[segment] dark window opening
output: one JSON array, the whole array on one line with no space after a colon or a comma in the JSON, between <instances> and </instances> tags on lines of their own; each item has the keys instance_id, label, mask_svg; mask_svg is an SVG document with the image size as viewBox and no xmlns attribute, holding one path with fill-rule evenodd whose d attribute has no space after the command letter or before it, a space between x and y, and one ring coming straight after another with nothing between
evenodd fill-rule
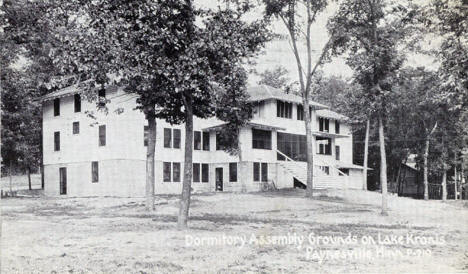
<instances>
[{"instance_id":1,"label":"dark window opening","mask_svg":"<svg viewBox=\"0 0 468 274\"><path fill-rule=\"evenodd\" d=\"M199 131L194 131L194 136L193 140L194 144L194 150L201 150L201 132Z\"/></svg>"},{"instance_id":2,"label":"dark window opening","mask_svg":"<svg viewBox=\"0 0 468 274\"><path fill-rule=\"evenodd\" d=\"M340 122L336 120L335 121L335 133L338 134L340 133Z\"/></svg>"},{"instance_id":3,"label":"dark window opening","mask_svg":"<svg viewBox=\"0 0 468 274\"><path fill-rule=\"evenodd\" d=\"M171 163L169 162L163 162L163 182L171 182Z\"/></svg>"},{"instance_id":4,"label":"dark window opening","mask_svg":"<svg viewBox=\"0 0 468 274\"><path fill-rule=\"evenodd\" d=\"M272 146L271 145L271 131L262 130L256 129L252 129L252 147L255 149L266 149L271 150Z\"/></svg>"},{"instance_id":5,"label":"dark window opening","mask_svg":"<svg viewBox=\"0 0 468 274\"><path fill-rule=\"evenodd\" d=\"M73 128L73 134L79 134L80 130L79 126L79 122L73 122L72 126Z\"/></svg>"},{"instance_id":6,"label":"dark window opening","mask_svg":"<svg viewBox=\"0 0 468 274\"><path fill-rule=\"evenodd\" d=\"M81 98L80 94L75 94L74 97L74 112L81 112Z\"/></svg>"},{"instance_id":7,"label":"dark window opening","mask_svg":"<svg viewBox=\"0 0 468 274\"><path fill-rule=\"evenodd\" d=\"M335 152L336 160L340 160L340 146L335 146Z\"/></svg>"},{"instance_id":8,"label":"dark window opening","mask_svg":"<svg viewBox=\"0 0 468 274\"><path fill-rule=\"evenodd\" d=\"M324 118L320 117L319 120L319 131L328 132L329 132L329 119Z\"/></svg>"},{"instance_id":9,"label":"dark window opening","mask_svg":"<svg viewBox=\"0 0 468 274\"><path fill-rule=\"evenodd\" d=\"M254 162L253 165L253 181L256 182L260 181L260 163L256 162Z\"/></svg>"},{"instance_id":10,"label":"dark window opening","mask_svg":"<svg viewBox=\"0 0 468 274\"><path fill-rule=\"evenodd\" d=\"M319 169L324 173L327 175L331 174L329 172L329 166L319 166Z\"/></svg>"},{"instance_id":11,"label":"dark window opening","mask_svg":"<svg viewBox=\"0 0 468 274\"><path fill-rule=\"evenodd\" d=\"M228 140L225 139L220 132L217 132L216 135L216 150L225 150L228 145Z\"/></svg>"},{"instance_id":12,"label":"dark window opening","mask_svg":"<svg viewBox=\"0 0 468 274\"><path fill-rule=\"evenodd\" d=\"M54 116L59 116L60 114L60 100L61 99L57 98L55 99L54 100Z\"/></svg>"},{"instance_id":13,"label":"dark window opening","mask_svg":"<svg viewBox=\"0 0 468 274\"><path fill-rule=\"evenodd\" d=\"M180 182L181 176L180 177L181 167L180 169L181 165L180 163L173 162L175 163L172 163L173 173L173 182Z\"/></svg>"},{"instance_id":14,"label":"dark window opening","mask_svg":"<svg viewBox=\"0 0 468 274\"><path fill-rule=\"evenodd\" d=\"M98 103L99 101L98 105L101 107L104 107L106 103L105 104L106 93L105 89L100 89L98 92Z\"/></svg>"},{"instance_id":15,"label":"dark window opening","mask_svg":"<svg viewBox=\"0 0 468 274\"><path fill-rule=\"evenodd\" d=\"M302 135L283 133L277 132L277 149L284 154L290 158L296 161L307 161L307 149L306 136ZM279 160L286 160L284 156L278 153L276 158Z\"/></svg>"},{"instance_id":16,"label":"dark window opening","mask_svg":"<svg viewBox=\"0 0 468 274\"><path fill-rule=\"evenodd\" d=\"M106 125L100 125L99 128L99 146L105 146L106 144Z\"/></svg>"},{"instance_id":17,"label":"dark window opening","mask_svg":"<svg viewBox=\"0 0 468 274\"><path fill-rule=\"evenodd\" d=\"M268 164L266 163L261 163L261 181L263 182L267 182L268 180Z\"/></svg>"},{"instance_id":18,"label":"dark window opening","mask_svg":"<svg viewBox=\"0 0 468 274\"><path fill-rule=\"evenodd\" d=\"M292 103L285 102L277 100L277 117L287 118L291 119L292 117Z\"/></svg>"},{"instance_id":19,"label":"dark window opening","mask_svg":"<svg viewBox=\"0 0 468 274\"><path fill-rule=\"evenodd\" d=\"M60 132L54 132L54 151L60 151Z\"/></svg>"},{"instance_id":20,"label":"dark window opening","mask_svg":"<svg viewBox=\"0 0 468 274\"><path fill-rule=\"evenodd\" d=\"M95 183L99 181L99 170L98 163L97 161L93 161L92 164L91 168L92 170L91 174L92 176L92 182Z\"/></svg>"},{"instance_id":21,"label":"dark window opening","mask_svg":"<svg viewBox=\"0 0 468 274\"><path fill-rule=\"evenodd\" d=\"M237 182L237 163L229 163L229 181L232 182Z\"/></svg>"},{"instance_id":22,"label":"dark window opening","mask_svg":"<svg viewBox=\"0 0 468 274\"><path fill-rule=\"evenodd\" d=\"M180 148L181 144L181 130L179 129L173 129L173 148Z\"/></svg>"},{"instance_id":23,"label":"dark window opening","mask_svg":"<svg viewBox=\"0 0 468 274\"><path fill-rule=\"evenodd\" d=\"M205 151L209 151L210 149L210 136L209 132L203 132L203 150Z\"/></svg>"},{"instance_id":24,"label":"dark window opening","mask_svg":"<svg viewBox=\"0 0 468 274\"><path fill-rule=\"evenodd\" d=\"M316 141L318 147L317 154L329 155L333 154L331 152L331 138L319 137L318 138L317 136Z\"/></svg>"},{"instance_id":25,"label":"dark window opening","mask_svg":"<svg viewBox=\"0 0 468 274\"><path fill-rule=\"evenodd\" d=\"M209 182L209 165L207 164L203 164L201 165L202 169L202 182Z\"/></svg>"},{"instance_id":26,"label":"dark window opening","mask_svg":"<svg viewBox=\"0 0 468 274\"><path fill-rule=\"evenodd\" d=\"M193 182L200 182L200 164L198 163L193 163Z\"/></svg>"},{"instance_id":27,"label":"dark window opening","mask_svg":"<svg viewBox=\"0 0 468 274\"><path fill-rule=\"evenodd\" d=\"M172 142L172 132L170 128L164 128L164 147L167 148L171 148Z\"/></svg>"},{"instance_id":28,"label":"dark window opening","mask_svg":"<svg viewBox=\"0 0 468 274\"><path fill-rule=\"evenodd\" d=\"M302 105L297 105L297 120L304 120L304 110Z\"/></svg>"}]
</instances>

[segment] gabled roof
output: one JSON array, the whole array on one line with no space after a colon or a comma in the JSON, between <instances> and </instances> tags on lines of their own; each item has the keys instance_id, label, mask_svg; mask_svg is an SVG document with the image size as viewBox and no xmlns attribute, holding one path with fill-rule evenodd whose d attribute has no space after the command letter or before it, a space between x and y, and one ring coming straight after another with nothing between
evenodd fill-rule
<instances>
[{"instance_id":1,"label":"gabled roof","mask_svg":"<svg viewBox=\"0 0 468 274\"><path fill-rule=\"evenodd\" d=\"M42 102L57 99L55 98L60 98L68 96L73 94L80 93L80 91L77 84L70 86L53 92L45 95L37 99L37 100Z\"/></svg>"},{"instance_id":2,"label":"gabled roof","mask_svg":"<svg viewBox=\"0 0 468 274\"><path fill-rule=\"evenodd\" d=\"M319 117L334 119L336 120L343 121L349 120L349 117L343 115L328 109L321 109L316 111L316 115Z\"/></svg>"},{"instance_id":3,"label":"gabled roof","mask_svg":"<svg viewBox=\"0 0 468 274\"><path fill-rule=\"evenodd\" d=\"M288 102L294 102L292 103L302 104L302 97L292 94L287 94L283 91L279 89L269 86L265 85L256 86L247 88L247 92L249 93L250 97L250 101L263 101L271 99L276 99ZM317 109L324 109L328 108L328 106L315 102L311 100L309 104Z\"/></svg>"}]
</instances>

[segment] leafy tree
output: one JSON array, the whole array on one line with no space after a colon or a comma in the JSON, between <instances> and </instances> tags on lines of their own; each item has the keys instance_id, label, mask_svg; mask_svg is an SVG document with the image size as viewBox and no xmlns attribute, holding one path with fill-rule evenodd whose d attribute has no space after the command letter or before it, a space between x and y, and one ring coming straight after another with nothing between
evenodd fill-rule
<instances>
[{"instance_id":1,"label":"leafy tree","mask_svg":"<svg viewBox=\"0 0 468 274\"><path fill-rule=\"evenodd\" d=\"M68 18L59 24L69 30L61 39L65 45L57 50L55 58L57 65L82 80L93 79L92 84L88 84L91 95L96 86L101 87L115 82L126 87L125 91L137 95L137 108L144 112L149 126L147 161L147 209L154 207L154 157L156 118L161 118L175 124L184 122L186 135L183 185L178 224L180 228L186 228L190 203L190 193L192 177L193 116L206 118L214 115L214 95L219 86L232 93L234 86L245 82L226 79L248 58L254 56L267 40L269 36L263 21L244 22L241 17L252 8L248 3L240 3L235 9L211 11L195 9L191 1L157 1L141 0L129 2L108 0L97 2L71 3L67 6L58 6L53 12L51 24L56 24L58 18ZM231 78L242 77L242 74L234 73ZM197 17L201 19L201 25L194 23ZM111 75L117 75L118 82L112 79ZM79 15L81 20L73 20ZM241 45L238 41L245 41Z\"/></svg>"},{"instance_id":2,"label":"leafy tree","mask_svg":"<svg viewBox=\"0 0 468 274\"><path fill-rule=\"evenodd\" d=\"M311 116L309 111L309 102L312 92L313 77L319 68L327 59L327 54L331 43L331 39L326 44L322 50L319 58L315 61L312 60L312 42L314 38L311 28L316 21L317 16L326 8L328 1L322 0L317 1L283 0L264 0L266 16L279 19L287 28L298 71L299 87L299 92L302 97L302 101L303 105L307 147L307 197L313 197L314 160L313 162L313 138L311 124ZM301 56L298 47L298 43L304 38L306 45L306 54L305 63ZM304 14L306 19L301 19Z\"/></svg>"},{"instance_id":3,"label":"leafy tree","mask_svg":"<svg viewBox=\"0 0 468 274\"><path fill-rule=\"evenodd\" d=\"M371 115L375 116L379 123L379 137L381 160L380 178L382 193L382 214L387 215L387 163L385 145L384 124L389 102L389 96L392 92L391 80L395 73L401 66L404 59L398 48L408 31L406 27L413 17L409 9L402 5L393 5L382 0L346 0L341 3L336 15L329 20L328 27L334 34L334 39L332 44L333 54L338 55L347 54L347 63L354 71L354 80L360 84L365 92Z\"/></svg>"},{"instance_id":4,"label":"leafy tree","mask_svg":"<svg viewBox=\"0 0 468 274\"><path fill-rule=\"evenodd\" d=\"M282 66L277 66L271 70L266 70L259 74L260 80L256 83L259 85L266 85L283 90L287 93L294 93L294 94L298 93L296 85L297 85L297 82L293 82L288 76L289 72L287 69Z\"/></svg>"}]
</instances>

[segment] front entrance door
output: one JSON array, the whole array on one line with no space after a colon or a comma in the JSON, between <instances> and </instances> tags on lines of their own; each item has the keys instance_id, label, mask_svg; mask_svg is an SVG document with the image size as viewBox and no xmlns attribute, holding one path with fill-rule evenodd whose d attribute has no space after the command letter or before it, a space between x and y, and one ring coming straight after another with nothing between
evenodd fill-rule
<instances>
[{"instance_id":1,"label":"front entrance door","mask_svg":"<svg viewBox=\"0 0 468 274\"><path fill-rule=\"evenodd\" d=\"M66 169L64 166L63 168L59 168L59 179L60 191L60 195L66 195L67 193L67 174Z\"/></svg>"},{"instance_id":2,"label":"front entrance door","mask_svg":"<svg viewBox=\"0 0 468 274\"><path fill-rule=\"evenodd\" d=\"M216 187L216 191L223 191L223 168L216 168L215 171L215 177Z\"/></svg>"}]
</instances>

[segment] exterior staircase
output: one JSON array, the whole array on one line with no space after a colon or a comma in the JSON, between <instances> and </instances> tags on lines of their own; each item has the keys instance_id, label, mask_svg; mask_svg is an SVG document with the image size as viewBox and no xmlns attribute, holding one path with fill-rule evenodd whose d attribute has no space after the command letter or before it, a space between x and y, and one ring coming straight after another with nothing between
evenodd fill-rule
<instances>
[{"instance_id":1,"label":"exterior staircase","mask_svg":"<svg viewBox=\"0 0 468 274\"><path fill-rule=\"evenodd\" d=\"M328 166L329 168L338 171L336 172L342 176L337 176L329 175L319 168L319 164L314 166L314 182L313 189L338 188L344 188L347 184L349 176L341 171L332 164L326 162L315 157L314 161L321 162L324 166ZM292 159L283 153L279 151L276 152L282 156L287 160L283 161L278 161L278 165L282 167L285 171L291 175L305 186L307 186L307 168Z\"/></svg>"}]
</instances>

